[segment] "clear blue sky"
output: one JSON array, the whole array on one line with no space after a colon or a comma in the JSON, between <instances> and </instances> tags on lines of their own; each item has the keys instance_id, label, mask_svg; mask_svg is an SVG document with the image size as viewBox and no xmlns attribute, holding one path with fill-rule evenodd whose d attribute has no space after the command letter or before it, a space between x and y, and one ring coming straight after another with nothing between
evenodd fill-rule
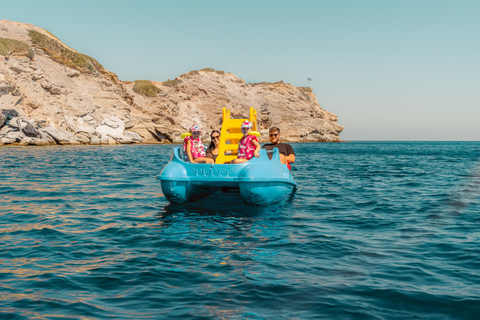
<instances>
[{"instance_id":1,"label":"clear blue sky","mask_svg":"<svg viewBox=\"0 0 480 320\"><path fill-rule=\"evenodd\" d=\"M188 71L209 67L233 73L249 82L274 81L282 80L296 86L311 86L322 108L338 115L338 123L346 127L340 138L344 140L480 140L480 1L455 0L350 0L308 1L256 0L230 1L226 0L116 1L15 0L1 3L0 18L28 23L47 29L71 47L94 58L123 80L145 79L159 81L172 79Z\"/></svg>"}]
</instances>

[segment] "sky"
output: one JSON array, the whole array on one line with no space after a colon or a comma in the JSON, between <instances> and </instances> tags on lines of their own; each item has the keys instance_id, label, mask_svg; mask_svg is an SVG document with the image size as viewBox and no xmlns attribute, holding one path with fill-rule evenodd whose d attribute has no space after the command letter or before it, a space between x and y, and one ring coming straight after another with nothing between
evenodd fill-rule
<instances>
[{"instance_id":1,"label":"sky","mask_svg":"<svg viewBox=\"0 0 480 320\"><path fill-rule=\"evenodd\" d=\"M217 0L158 0L116 1L15 0L1 3L0 19L29 23L48 30L69 46L94 58L124 81L141 79L164 81L193 70L208 68L230 72L250 83L283 81L292 85L311 87L322 108L337 115L339 124L346 127L339 137L343 140L409 140L480 141L480 1L474 0L291 0L245 0L241 1Z\"/></svg>"}]
</instances>

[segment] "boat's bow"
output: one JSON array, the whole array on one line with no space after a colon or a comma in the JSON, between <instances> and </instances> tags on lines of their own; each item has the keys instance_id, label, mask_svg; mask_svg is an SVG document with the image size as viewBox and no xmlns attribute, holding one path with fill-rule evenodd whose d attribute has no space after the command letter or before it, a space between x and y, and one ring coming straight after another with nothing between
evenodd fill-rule
<instances>
[{"instance_id":1,"label":"boat's bow","mask_svg":"<svg viewBox=\"0 0 480 320\"><path fill-rule=\"evenodd\" d=\"M271 160L267 155L267 151L263 149L260 152L260 157L240 164L204 164L188 163L182 160L181 153L181 148L177 147L173 151L172 159L164 168L158 178L161 182L162 190L168 201L175 203L183 203L196 200L217 191L226 190L233 191L238 190L246 203L260 205L269 204L284 199L295 192L296 184L290 172L285 164L281 164L278 149L274 149Z\"/></svg>"}]
</instances>

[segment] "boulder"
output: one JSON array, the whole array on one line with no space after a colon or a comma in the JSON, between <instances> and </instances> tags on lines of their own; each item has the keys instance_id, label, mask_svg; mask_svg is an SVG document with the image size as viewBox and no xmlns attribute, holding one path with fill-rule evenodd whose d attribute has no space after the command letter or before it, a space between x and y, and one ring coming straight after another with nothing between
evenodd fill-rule
<instances>
[{"instance_id":1,"label":"boulder","mask_svg":"<svg viewBox=\"0 0 480 320\"><path fill-rule=\"evenodd\" d=\"M100 138L96 136L92 136L90 139L90 145L99 145L101 144L101 140Z\"/></svg>"},{"instance_id":2,"label":"boulder","mask_svg":"<svg viewBox=\"0 0 480 320\"><path fill-rule=\"evenodd\" d=\"M123 121L115 117L110 117L112 118L106 118L102 123L102 125L105 125L115 129L121 128L123 132L124 128L125 130L125 125Z\"/></svg>"},{"instance_id":3,"label":"boulder","mask_svg":"<svg viewBox=\"0 0 480 320\"><path fill-rule=\"evenodd\" d=\"M10 60L9 64L9 68L18 74L19 73L26 73L31 72L31 69L29 67L22 64L14 60Z\"/></svg>"},{"instance_id":4,"label":"boulder","mask_svg":"<svg viewBox=\"0 0 480 320\"><path fill-rule=\"evenodd\" d=\"M113 117L112 118L108 118L103 121L101 126L99 126L95 129L95 133L98 135L103 136L110 137L114 139L123 139L123 134L125 126L123 121L117 118Z\"/></svg>"},{"instance_id":5,"label":"boulder","mask_svg":"<svg viewBox=\"0 0 480 320\"><path fill-rule=\"evenodd\" d=\"M43 77L43 72L39 70L35 70L37 71L33 72L32 76L32 80L35 81L41 80L44 76Z\"/></svg>"},{"instance_id":6,"label":"boulder","mask_svg":"<svg viewBox=\"0 0 480 320\"><path fill-rule=\"evenodd\" d=\"M92 115L88 114L77 119L77 121L79 124L83 124L85 123L89 125L96 127L98 125L96 121L95 120ZM79 123L83 121L84 123Z\"/></svg>"},{"instance_id":7,"label":"boulder","mask_svg":"<svg viewBox=\"0 0 480 320\"><path fill-rule=\"evenodd\" d=\"M11 85L7 84L5 85L0 86L0 95L6 95L15 90L15 87Z\"/></svg>"},{"instance_id":8,"label":"boulder","mask_svg":"<svg viewBox=\"0 0 480 320\"><path fill-rule=\"evenodd\" d=\"M41 130L44 130L42 129L39 130L40 137L38 138L37 138L40 142L37 144L35 145L55 145L57 144L56 140L51 137L47 132Z\"/></svg>"},{"instance_id":9,"label":"boulder","mask_svg":"<svg viewBox=\"0 0 480 320\"><path fill-rule=\"evenodd\" d=\"M66 74L67 76L71 78L78 77L80 74L80 72L74 69L72 69L67 67L65 68Z\"/></svg>"},{"instance_id":10,"label":"boulder","mask_svg":"<svg viewBox=\"0 0 480 320\"><path fill-rule=\"evenodd\" d=\"M0 113L0 128L5 124L6 118L3 114Z\"/></svg>"},{"instance_id":11,"label":"boulder","mask_svg":"<svg viewBox=\"0 0 480 320\"><path fill-rule=\"evenodd\" d=\"M10 131L3 137L7 139L12 139L16 141L17 142L21 141L25 136L21 131Z\"/></svg>"},{"instance_id":12,"label":"boulder","mask_svg":"<svg viewBox=\"0 0 480 320\"><path fill-rule=\"evenodd\" d=\"M127 119L124 123L125 127L125 129L129 129L133 127L134 127L134 123L131 119Z\"/></svg>"},{"instance_id":13,"label":"boulder","mask_svg":"<svg viewBox=\"0 0 480 320\"><path fill-rule=\"evenodd\" d=\"M28 137L23 138L20 142L19 144L20 146L33 145L39 146L56 145L56 143L49 135L45 135L49 137L45 139L44 138Z\"/></svg>"},{"instance_id":14,"label":"boulder","mask_svg":"<svg viewBox=\"0 0 480 320\"><path fill-rule=\"evenodd\" d=\"M48 122L45 120L36 120L38 121L34 121L36 127L39 128L43 128L49 126L49 122Z\"/></svg>"},{"instance_id":15,"label":"boulder","mask_svg":"<svg viewBox=\"0 0 480 320\"><path fill-rule=\"evenodd\" d=\"M14 129L9 126L5 126L1 128L0 131L0 136L3 136L7 134L8 132L16 130Z\"/></svg>"},{"instance_id":16,"label":"boulder","mask_svg":"<svg viewBox=\"0 0 480 320\"><path fill-rule=\"evenodd\" d=\"M25 126L23 126L22 130L25 135L31 137L39 137L40 135L40 134L36 128L31 124L30 123L26 123Z\"/></svg>"},{"instance_id":17,"label":"boulder","mask_svg":"<svg viewBox=\"0 0 480 320\"><path fill-rule=\"evenodd\" d=\"M138 133L129 131L125 131L124 134L125 137L129 137L132 141L138 143L142 143L144 140Z\"/></svg>"},{"instance_id":18,"label":"boulder","mask_svg":"<svg viewBox=\"0 0 480 320\"><path fill-rule=\"evenodd\" d=\"M18 117L19 115L19 113L14 109L2 109L1 113L5 116L7 120L9 120L15 117Z\"/></svg>"},{"instance_id":19,"label":"boulder","mask_svg":"<svg viewBox=\"0 0 480 320\"><path fill-rule=\"evenodd\" d=\"M22 130L24 126L28 123L25 119L20 117L17 117L15 118L16 126L19 130Z\"/></svg>"},{"instance_id":20,"label":"boulder","mask_svg":"<svg viewBox=\"0 0 480 320\"><path fill-rule=\"evenodd\" d=\"M121 135L123 136L109 136L112 138L117 142L121 144L129 144L133 143L133 139L127 136Z\"/></svg>"},{"instance_id":21,"label":"boulder","mask_svg":"<svg viewBox=\"0 0 480 320\"><path fill-rule=\"evenodd\" d=\"M56 129L57 128L51 127L46 127L41 130L45 132L49 135L56 141L60 144L70 144L70 140L71 134L65 131Z\"/></svg>"},{"instance_id":22,"label":"boulder","mask_svg":"<svg viewBox=\"0 0 480 320\"><path fill-rule=\"evenodd\" d=\"M42 87L46 90L52 94L61 94L61 88L58 86L52 83L47 81L43 81L41 84Z\"/></svg>"},{"instance_id":23,"label":"boulder","mask_svg":"<svg viewBox=\"0 0 480 320\"><path fill-rule=\"evenodd\" d=\"M92 115L88 114L84 115L80 118L85 122L89 122L94 121L94 119Z\"/></svg>"},{"instance_id":24,"label":"boulder","mask_svg":"<svg viewBox=\"0 0 480 320\"><path fill-rule=\"evenodd\" d=\"M76 131L77 133L81 133L94 134L95 133L95 129L92 127L88 125L77 125L76 127Z\"/></svg>"},{"instance_id":25,"label":"boulder","mask_svg":"<svg viewBox=\"0 0 480 320\"><path fill-rule=\"evenodd\" d=\"M17 117L13 117L6 121L6 124L11 127L17 129L19 129L18 120L20 119Z\"/></svg>"},{"instance_id":26,"label":"boulder","mask_svg":"<svg viewBox=\"0 0 480 320\"><path fill-rule=\"evenodd\" d=\"M76 138L80 143L85 144L89 144L91 140L90 138L84 135L77 135Z\"/></svg>"},{"instance_id":27,"label":"boulder","mask_svg":"<svg viewBox=\"0 0 480 320\"><path fill-rule=\"evenodd\" d=\"M11 144L16 142L16 139L12 139L4 137L2 138L0 138L0 143L2 143L4 145Z\"/></svg>"},{"instance_id":28,"label":"boulder","mask_svg":"<svg viewBox=\"0 0 480 320\"><path fill-rule=\"evenodd\" d=\"M19 143L20 146L26 146L30 144L31 138L29 137L24 137Z\"/></svg>"},{"instance_id":29,"label":"boulder","mask_svg":"<svg viewBox=\"0 0 480 320\"><path fill-rule=\"evenodd\" d=\"M105 135L101 135L100 139L100 143L103 145L112 145L116 144L115 138L114 140L111 136Z\"/></svg>"},{"instance_id":30,"label":"boulder","mask_svg":"<svg viewBox=\"0 0 480 320\"><path fill-rule=\"evenodd\" d=\"M123 130L115 129L110 127L106 125L102 125L95 128L95 132L97 135L104 136L122 136L123 134Z\"/></svg>"}]
</instances>

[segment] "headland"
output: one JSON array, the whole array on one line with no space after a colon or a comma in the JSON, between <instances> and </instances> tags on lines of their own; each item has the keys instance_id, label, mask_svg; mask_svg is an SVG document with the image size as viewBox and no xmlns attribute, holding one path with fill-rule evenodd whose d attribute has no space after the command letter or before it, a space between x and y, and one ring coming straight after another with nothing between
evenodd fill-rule
<instances>
[{"instance_id":1,"label":"headland","mask_svg":"<svg viewBox=\"0 0 480 320\"><path fill-rule=\"evenodd\" d=\"M249 83L231 73L210 68L190 71L172 80L161 81L149 80L123 81L114 73L105 69L98 61L69 47L48 31L30 24L0 20L0 145L43 145L161 143L178 143L182 141L180 137L194 122L204 127L204 134L208 135L209 131L220 127L223 107L230 109L233 118L246 118L251 106L257 110L260 141L268 141L268 129L272 126L280 126L285 142L340 142L339 134L345 128L337 123L337 116L321 108L310 87L297 87L282 81L274 82Z\"/></svg>"}]
</instances>

